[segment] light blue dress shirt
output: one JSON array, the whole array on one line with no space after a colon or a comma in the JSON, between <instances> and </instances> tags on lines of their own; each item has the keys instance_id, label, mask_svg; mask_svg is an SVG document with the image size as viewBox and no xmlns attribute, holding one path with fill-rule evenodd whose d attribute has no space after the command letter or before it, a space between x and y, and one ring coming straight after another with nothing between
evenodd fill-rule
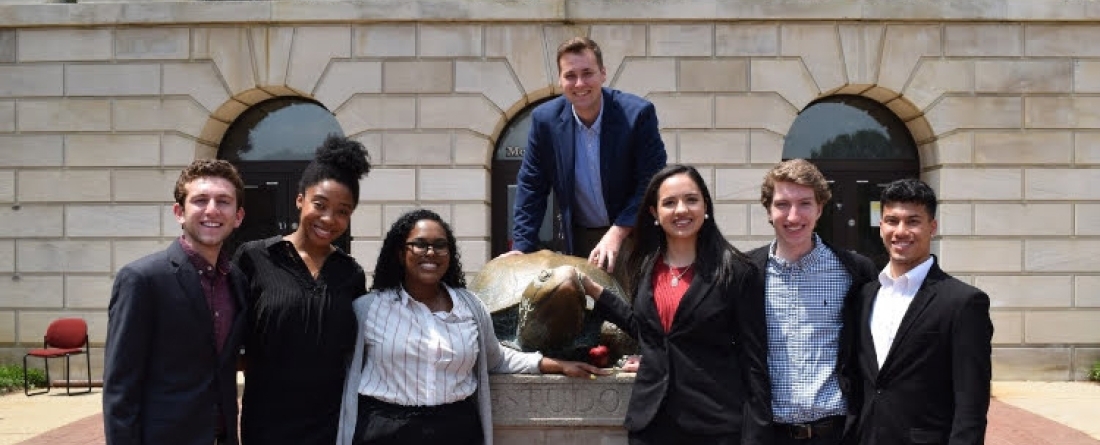
<instances>
[{"instance_id":1,"label":"light blue dress shirt","mask_svg":"<svg viewBox=\"0 0 1100 445\"><path fill-rule=\"evenodd\" d=\"M575 212L573 225L589 228L605 227L610 225L605 202L603 198L600 153L600 138L603 106L602 102L600 112L591 127L586 127L573 109L575 128L574 144L575 150L574 162L575 178Z\"/></svg>"}]
</instances>

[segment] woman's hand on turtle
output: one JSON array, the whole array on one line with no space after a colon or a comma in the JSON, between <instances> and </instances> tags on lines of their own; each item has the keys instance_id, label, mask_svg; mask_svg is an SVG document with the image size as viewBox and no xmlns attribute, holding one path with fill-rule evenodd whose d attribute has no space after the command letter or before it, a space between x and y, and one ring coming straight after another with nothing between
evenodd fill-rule
<instances>
[{"instance_id":1,"label":"woman's hand on turtle","mask_svg":"<svg viewBox=\"0 0 1100 445\"><path fill-rule=\"evenodd\" d=\"M598 368L587 363L576 361L563 361L562 364L563 369L562 373L570 377L595 379L597 376L610 374L610 370Z\"/></svg>"},{"instance_id":2,"label":"woman's hand on turtle","mask_svg":"<svg viewBox=\"0 0 1100 445\"><path fill-rule=\"evenodd\" d=\"M599 298L600 295L603 291L603 287L578 269L573 266L573 271L579 279L585 295L592 297L593 301ZM562 267L571 267L569 266L559 266Z\"/></svg>"},{"instance_id":3,"label":"woman's hand on turtle","mask_svg":"<svg viewBox=\"0 0 1100 445\"><path fill-rule=\"evenodd\" d=\"M544 357L540 364L540 369L544 374L555 373L563 374L570 377L594 379L598 376L610 374L611 370L598 368L587 363L576 361L561 360Z\"/></svg>"}]
</instances>

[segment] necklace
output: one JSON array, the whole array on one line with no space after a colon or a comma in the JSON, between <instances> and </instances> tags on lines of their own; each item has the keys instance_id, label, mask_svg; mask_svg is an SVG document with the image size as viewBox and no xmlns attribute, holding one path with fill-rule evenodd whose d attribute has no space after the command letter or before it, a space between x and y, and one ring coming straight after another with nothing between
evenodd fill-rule
<instances>
[{"instance_id":1,"label":"necklace","mask_svg":"<svg viewBox=\"0 0 1100 445\"><path fill-rule=\"evenodd\" d=\"M677 273L674 272L675 269L670 265L669 266L670 271L673 275L670 281L671 287L677 287L680 282L681 277L682 277L693 267L694 263L692 263L685 267L681 272Z\"/></svg>"}]
</instances>

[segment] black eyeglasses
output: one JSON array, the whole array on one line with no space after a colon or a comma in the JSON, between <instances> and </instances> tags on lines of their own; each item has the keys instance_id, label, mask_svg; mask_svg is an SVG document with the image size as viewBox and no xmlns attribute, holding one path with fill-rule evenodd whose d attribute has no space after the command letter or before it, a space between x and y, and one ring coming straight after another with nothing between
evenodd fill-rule
<instances>
[{"instance_id":1,"label":"black eyeglasses","mask_svg":"<svg viewBox=\"0 0 1100 445\"><path fill-rule=\"evenodd\" d=\"M431 242L421 239L407 242L405 244L415 255L427 255L429 248L437 254L448 254L450 246L448 241L444 239L439 239Z\"/></svg>"}]
</instances>

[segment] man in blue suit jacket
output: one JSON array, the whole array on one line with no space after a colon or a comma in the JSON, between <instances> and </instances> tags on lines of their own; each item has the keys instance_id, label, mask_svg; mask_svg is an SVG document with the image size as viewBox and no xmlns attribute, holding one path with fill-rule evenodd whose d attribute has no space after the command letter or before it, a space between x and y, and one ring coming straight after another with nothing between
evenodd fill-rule
<instances>
[{"instance_id":1,"label":"man in blue suit jacket","mask_svg":"<svg viewBox=\"0 0 1100 445\"><path fill-rule=\"evenodd\" d=\"M236 360L246 318L244 296L248 285L243 273L229 261L229 254L221 251L223 242L243 221L244 211L240 204L244 186L235 168L227 161L197 160L184 170L177 182L173 211L184 233L166 249L128 264L117 273L111 296L105 351L103 398L104 427L107 445L186 445L237 444Z\"/></svg>"},{"instance_id":2,"label":"man in blue suit jacket","mask_svg":"<svg viewBox=\"0 0 1100 445\"><path fill-rule=\"evenodd\" d=\"M559 80L563 95L537 107L532 114L529 138L517 180L516 204L514 210L513 251L504 255L538 250L538 235L547 206L547 199L551 188L557 197L564 239L563 252L577 256L587 256L590 262L609 271L613 269L623 242L633 228L644 189L654 173L665 166L667 157L658 129L658 122L653 104L640 97L601 86L607 80L599 45L585 37L575 37L563 43L558 50Z\"/></svg>"}]
</instances>

